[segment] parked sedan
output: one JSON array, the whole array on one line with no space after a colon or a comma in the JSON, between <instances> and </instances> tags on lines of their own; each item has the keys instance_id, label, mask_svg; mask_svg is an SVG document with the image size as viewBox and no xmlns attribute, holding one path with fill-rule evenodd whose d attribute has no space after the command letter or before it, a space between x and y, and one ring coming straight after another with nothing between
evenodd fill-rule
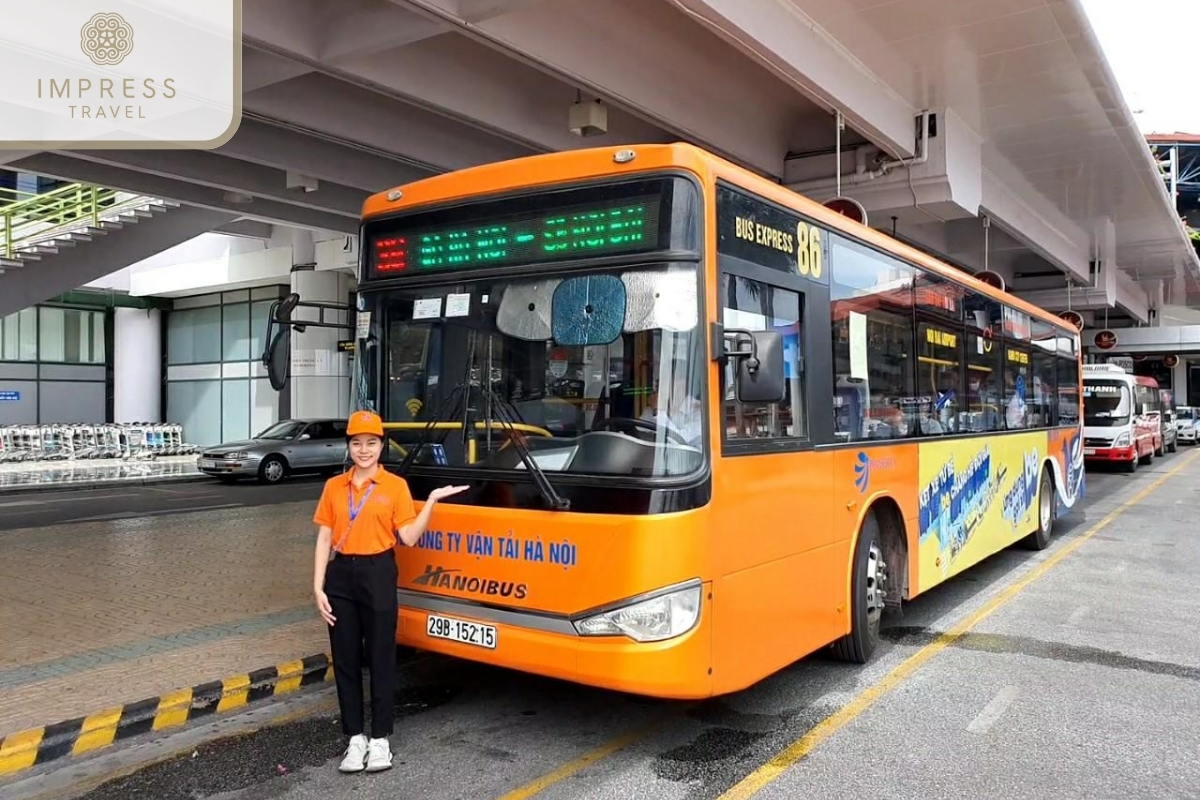
<instances>
[{"instance_id":1,"label":"parked sedan","mask_svg":"<svg viewBox=\"0 0 1200 800\"><path fill-rule=\"evenodd\" d=\"M1184 444L1196 444L1200 430L1200 409L1187 406L1181 406L1176 408L1177 414L1175 425L1179 443Z\"/></svg>"},{"instance_id":2,"label":"parked sedan","mask_svg":"<svg viewBox=\"0 0 1200 800\"><path fill-rule=\"evenodd\" d=\"M346 456L346 419L318 418L280 421L249 440L225 443L203 449L198 459L198 470L230 483L244 477L255 477L262 483L277 483L292 474L310 472L335 472L341 470Z\"/></svg>"}]
</instances>

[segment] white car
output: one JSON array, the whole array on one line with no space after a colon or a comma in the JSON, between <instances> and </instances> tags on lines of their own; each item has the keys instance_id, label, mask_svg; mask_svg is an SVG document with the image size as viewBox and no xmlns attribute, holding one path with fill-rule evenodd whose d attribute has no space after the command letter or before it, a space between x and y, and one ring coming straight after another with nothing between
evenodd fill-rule
<instances>
[{"instance_id":1,"label":"white car","mask_svg":"<svg viewBox=\"0 0 1200 800\"><path fill-rule=\"evenodd\" d=\"M1196 444L1200 436L1200 408L1185 406L1180 406L1176 408L1177 413L1175 423L1177 434L1179 444Z\"/></svg>"}]
</instances>

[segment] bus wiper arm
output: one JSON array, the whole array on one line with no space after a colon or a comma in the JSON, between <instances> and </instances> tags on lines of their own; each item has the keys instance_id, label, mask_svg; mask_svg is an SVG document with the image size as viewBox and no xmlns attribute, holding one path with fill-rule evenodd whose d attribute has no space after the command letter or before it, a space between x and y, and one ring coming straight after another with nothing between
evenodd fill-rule
<instances>
[{"instance_id":1,"label":"bus wiper arm","mask_svg":"<svg viewBox=\"0 0 1200 800\"><path fill-rule=\"evenodd\" d=\"M558 510L566 510L570 508L570 500L562 497L553 486L545 472L531 455L523 433L515 427L513 416L509 410L510 404L498 396L490 385L481 389L491 401L501 425L509 431L510 440L544 498L551 507ZM485 423L489 428L493 424L490 416Z\"/></svg>"}]
</instances>

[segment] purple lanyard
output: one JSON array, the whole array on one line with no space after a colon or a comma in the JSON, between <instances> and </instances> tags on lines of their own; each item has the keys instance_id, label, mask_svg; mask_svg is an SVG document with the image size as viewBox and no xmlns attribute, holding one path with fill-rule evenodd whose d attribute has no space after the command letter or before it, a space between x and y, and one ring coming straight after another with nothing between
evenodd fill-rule
<instances>
[{"instance_id":1,"label":"purple lanyard","mask_svg":"<svg viewBox=\"0 0 1200 800\"><path fill-rule=\"evenodd\" d=\"M346 533L333 549L335 553L340 552L349 536L355 521L357 517L366 503L376 484L372 483L368 487L362 498L356 507L353 501L353 484L348 489L348 501L349 523Z\"/></svg>"}]
</instances>

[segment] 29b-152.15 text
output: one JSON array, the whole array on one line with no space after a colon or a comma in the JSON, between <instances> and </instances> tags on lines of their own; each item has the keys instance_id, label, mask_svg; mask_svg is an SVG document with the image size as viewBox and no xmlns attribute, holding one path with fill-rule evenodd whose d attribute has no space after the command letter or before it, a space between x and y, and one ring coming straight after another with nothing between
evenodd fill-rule
<instances>
[{"instance_id":1,"label":"29b-152.15 text","mask_svg":"<svg viewBox=\"0 0 1200 800\"><path fill-rule=\"evenodd\" d=\"M427 635L436 638L441 638L491 649L496 648L496 627L430 614L427 619Z\"/></svg>"}]
</instances>

